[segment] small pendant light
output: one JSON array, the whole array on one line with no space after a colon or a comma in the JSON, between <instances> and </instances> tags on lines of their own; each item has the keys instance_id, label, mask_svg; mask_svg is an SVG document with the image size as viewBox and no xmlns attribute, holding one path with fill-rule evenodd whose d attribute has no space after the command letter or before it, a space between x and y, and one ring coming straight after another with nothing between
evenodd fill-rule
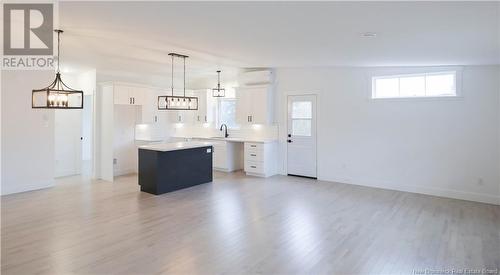
<instances>
[{"instance_id":1,"label":"small pendant light","mask_svg":"<svg viewBox=\"0 0 500 275\"><path fill-rule=\"evenodd\" d=\"M62 81L59 67L60 63L60 35L64 30L56 29L53 31L56 32L58 41L57 58L57 69L54 81L48 86L44 88L32 90L32 108L53 109L83 109L83 91L70 88Z\"/></svg>"},{"instance_id":2,"label":"small pendant light","mask_svg":"<svg viewBox=\"0 0 500 275\"><path fill-rule=\"evenodd\" d=\"M212 96L215 97L225 97L225 89L223 88L221 88L220 81L220 75L221 71L219 70L217 71L218 75L218 82L217 87L212 89Z\"/></svg>"},{"instance_id":3,"label":"small pendant light","mask_svg":"<svg viewBox=\"0 0 500 275\"><path fill-rule=\"evenodd\" d=\"M186 97L186 59L188 56L175 53L168 53L171 57L172 65L172 71L171 69L172 74L171 94L170 96L158 96L158 110L198 110L198 97ZM183 70L184 79L183 96L174 96L174 57L182 58L184 62L184 72Z\"/></svg>"}]
</instances>

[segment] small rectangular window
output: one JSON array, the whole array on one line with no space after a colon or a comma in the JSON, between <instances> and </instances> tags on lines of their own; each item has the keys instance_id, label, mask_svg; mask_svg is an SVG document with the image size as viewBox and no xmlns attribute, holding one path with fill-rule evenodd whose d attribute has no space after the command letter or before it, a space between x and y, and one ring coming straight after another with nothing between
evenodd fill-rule
<instances>
[{"instance_id":1,"label":"small rectangular window","mask_svg":"<svg viewBox=\"0 0 500 275\"><path fill-rule=\"evenodd\" d=\"M372 77L372 98L376 99L383 98L414 98L437 97L450 97L457 96L456 87L456 71L448 71L446 72L439 72L416 74L382 76Z\"/></svg>"}]
</instances>

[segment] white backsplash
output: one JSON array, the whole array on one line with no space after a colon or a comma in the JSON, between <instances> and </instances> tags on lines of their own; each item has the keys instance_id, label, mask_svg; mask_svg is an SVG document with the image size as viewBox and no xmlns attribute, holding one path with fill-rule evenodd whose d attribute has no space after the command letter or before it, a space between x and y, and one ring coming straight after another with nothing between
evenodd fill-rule
<instances>
[{"instance_id":1,"label":"white backsplash","mask_svg":"<svg viewBox=\"0 0 500 275\"><path fill-rule=\"evenodd\" d=\"M269 125L253 124L255 125L242 126L238 129L228 129L228 133L230 137L236 138L259 139L278 139L278 125ZM172 137L192 138L195 137L219 137L223 136L223 132L220 131L219 128L215 128L212 124L198 125L194 125L178 123L173 125L170 131Z\"/></svg>"}]
</instances>

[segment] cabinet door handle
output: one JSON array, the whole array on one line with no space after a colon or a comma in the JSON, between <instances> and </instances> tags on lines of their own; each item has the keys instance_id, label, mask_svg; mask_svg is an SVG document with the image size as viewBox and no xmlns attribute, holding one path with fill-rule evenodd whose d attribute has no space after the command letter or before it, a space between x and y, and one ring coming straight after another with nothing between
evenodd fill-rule
<instances>
[{"instance_id":1,"label":"cabinet door handle","mask_svg":"<svg viewBox=\"0 0 500 275\"><path fill-rule=\"evenodd\" d=\"M207 122L207 116L205 114L205 118L204 116L205 119L205 122Z\"/></svg>"},{"instance_id":2,"label":"cabinet door handle","mask_svg":"<svg viewBox=\"0 0 500 275\"><path fill-rule=\"evenodd\" d=\"M197 121L200 121L200 116L198 114L197 119Z\"/></svg>"},{"instance_id":3,"label":"cabinet door handle","mask_svg":"<svg viewBox=\"0 0 500 275\"><path fill-rule=\"evenodd\" d=\"M155 114L154 119L154 121L157 122L157 116Z\"/></svg>"},{"instance_id":4,"label":"cabinet door handle","mask_svg":"<svg viewBox=\"0 0 500 275\"><path fill-rule=\"evenodd\" d=\"M250 116L250 122L254 121L253 120L253 116Z\"/></svg>"},{"instance_id":5,"label":"cabinet door handle","mask_svg":"<svg viewBox=\"0 0 500 275\"><path fill-rule=\"evenodd\" d=\"M256 166L252 165L252 166L249 167L253 168L258 168Z\"/></svg>"},{"instance_id":6,"label":"cabinet door handle","mask_svg":"<svg viewBox=\"0 0 500 275\"><path fill-rule=\"evenodd\" d=\"M129 98L129 104L132 104L132 98Z\"/></svg>"},{"instance_id":7,"label":"cabinet door handle","mask_svg":"<svg viewBox=\"0 0 500 275\"><path fill-rule=\"evenodd\" d=\"M178 119L179 123L181 120L181 116L179 114Z\"/></svg>"},{"instance_id":8,"label":"cabinet door handle","mask_svg":"<svg viewBox=\"0 0 500 275\"><path fill-rule=\"evenodd\" d=\"M250 145L250 147L256 147L256 145Z\"/></svg>"}]
</instances>

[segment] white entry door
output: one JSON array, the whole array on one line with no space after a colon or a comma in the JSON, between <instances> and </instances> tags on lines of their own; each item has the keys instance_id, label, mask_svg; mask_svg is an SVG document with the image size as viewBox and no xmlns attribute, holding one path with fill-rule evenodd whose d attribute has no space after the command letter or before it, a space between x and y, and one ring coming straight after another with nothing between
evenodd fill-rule
<instances>
[{"instance_id":1,"label":"white entry door","mask_svg":"<svg viewBox=\"0 0 500 275\"><path fill-rule=\"evenodd\" d=\"M288 120L287 153L287 174L292 175L317 178L316 148L317 144L316 137L316 95L298 95L288 97Z\"/></svg>"}]
</instances>

